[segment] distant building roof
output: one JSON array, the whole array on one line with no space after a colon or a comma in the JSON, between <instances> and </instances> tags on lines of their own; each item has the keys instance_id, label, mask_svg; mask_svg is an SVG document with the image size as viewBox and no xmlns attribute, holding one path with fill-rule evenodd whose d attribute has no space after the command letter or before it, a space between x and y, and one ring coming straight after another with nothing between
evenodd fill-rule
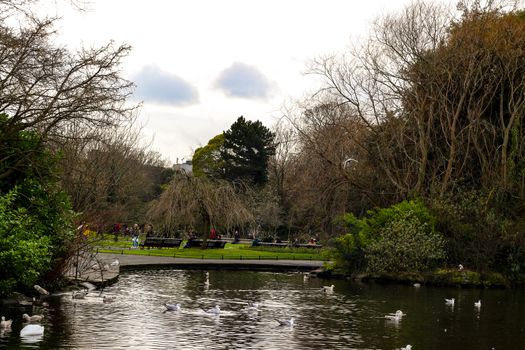
<instances>
[{"instance_id":1,"label":"distant building roof","mask_svg":"<svg viewBox=\"0 0 525 350\"><path fill-rule=\"evenodd\" d=\"M173 169L177 171L182 171L186 173L191 174L192 172L192 161L190 160L188 160L183 163L177 163L173 165Z\"/></svg>"}]
</instances>

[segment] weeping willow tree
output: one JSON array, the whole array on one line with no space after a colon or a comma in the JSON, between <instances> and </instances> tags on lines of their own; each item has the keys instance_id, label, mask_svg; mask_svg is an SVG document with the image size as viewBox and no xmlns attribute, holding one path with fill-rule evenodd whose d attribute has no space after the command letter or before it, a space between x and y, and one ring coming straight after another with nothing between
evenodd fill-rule
<instances>
[{"instance_id":1,"label":"weeping willow tree","mask_svg":"<svg viewBox=\"0 0 525 350\"><path fill-rule=\"evenodd\" d=\"M150 220L163 231L172 232L178 229L196 228L205 238L212 226L224 230L229 230L234 227L245 226L254 222L254 216L234 187L226 181L211 180L204 177L197 177L184 173L177 173L160 198L153 203L149 211Z\"/></svg>"}]
</instances>

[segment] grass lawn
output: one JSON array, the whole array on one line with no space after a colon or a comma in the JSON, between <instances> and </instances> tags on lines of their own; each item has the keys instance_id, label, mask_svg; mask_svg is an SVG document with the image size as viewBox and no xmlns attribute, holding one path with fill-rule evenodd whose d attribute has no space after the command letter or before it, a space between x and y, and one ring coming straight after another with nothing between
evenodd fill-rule
<instances>
[{"instance_id":1,"label":"grass lawn","mask_svg":"<svg viewBox=\"0 0 525 350\"><path fill-rule=\"evenodd\" d=\"M212 259L263 260L327 260L327 255L325 250L311 250L307 248L266 248L260 247L252 248L248 245L227 243L224 249L182 248L185 242L181 243L181 248L165 248L159 249L155 248L147 249L130 249L131 245L131 238L127 237L120 237L116 242L111 236L111 239L94 240L92 244L102 253L115 253L160 256L167 256L185 258Z\"/></svg>"}]
</instances>

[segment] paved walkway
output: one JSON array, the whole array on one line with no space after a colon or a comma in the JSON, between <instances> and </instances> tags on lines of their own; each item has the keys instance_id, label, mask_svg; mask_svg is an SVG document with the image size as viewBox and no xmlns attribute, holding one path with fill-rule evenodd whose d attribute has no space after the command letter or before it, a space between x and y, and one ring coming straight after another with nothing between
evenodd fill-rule
<instances>
[{"instance_id":1,"label":"paved walkway","mask_svg":"<svg viewBox=\"0 0 525 350\"><path fill-rule=\"evenodd\" d=\"M237 270L241 269L246 270L298 270L307 271L316 269L323 266L323 261L295 260L244 260L200 259L165 257L124 254L99 253L98 257L105 261L110 262L118 259L121 268L150 267L155 266L167 266L177 268L200 269L230 269Z\"/></svg>"}]
</instances>

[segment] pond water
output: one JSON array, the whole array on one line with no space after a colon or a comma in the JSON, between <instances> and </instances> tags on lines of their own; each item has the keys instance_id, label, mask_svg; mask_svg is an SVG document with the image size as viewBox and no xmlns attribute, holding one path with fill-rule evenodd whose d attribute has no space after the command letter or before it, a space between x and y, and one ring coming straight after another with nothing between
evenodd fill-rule
<instances>
[{"instance_id":1,"label":"pond water","mask_svg":"<svg viewBox=\"0 0 525 350\"><path fill-rule=\"evenodd\" d=\"M50 306L44 309L28 306L5 306L0 310L0 314L14 320L11 331L0 333L0 348L82 349L318 349L399 349L411 343L412 350L429 349L463 350L468 349L525 349L525 293L521 290L485 290L366 284L347 281L328 281L311 278L306 282L300 273L286 273L209 271L209 288L205 284L205 271L189 270L137 270L123 272L118 283L104 290L103 295L114 295L118 299L112 303L103 303L99 291L93 291L83 300L73 300L70 293L49 298ZM44 337L23 339L19 335L23 324L22 313L44 313ZM406 314L400 321L388 321L383 316L399 309ZM183 310L176 312L165 312L164 303L180 303ZM218 317L202 311L218 304L222 310ZM335 284L334 293L327 295L321 291L322 285ZM295 326L279 326L277 319L291 319L295 320ZM249 310L247 302L257 302L260 310ZM454 307L446 305L444 298L455 298ZM478 299L483 303L479 310L473 306Z\"/></svg>"}]
</instances>

